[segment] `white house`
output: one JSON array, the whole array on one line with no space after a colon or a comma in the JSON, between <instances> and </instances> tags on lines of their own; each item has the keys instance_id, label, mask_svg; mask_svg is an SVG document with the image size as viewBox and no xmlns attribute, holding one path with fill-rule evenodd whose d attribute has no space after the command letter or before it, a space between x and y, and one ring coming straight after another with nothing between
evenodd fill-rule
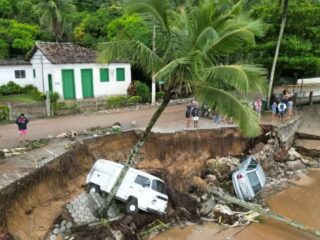
<instances>
[{"instance_id":1,"label":"white house","mask_svg":"<svg viewBox=\"0 0 320 240\"><path fill-rule=\"evenodd\" d=\"M37 42L31 53L31 61L34 77L34 84L41 92L52 91L57 92L65 99L77 99L97 97L102 96L119 95L123 95L127 94L127 89L131 82L131 68L130 64L124 63L98 64L95 51L72 43L55 43Z\"/></svg>"},{"instance_id":2,"label":"white house","mask_svg":"<svg viewBox=\"0 0 320 240\"><path fill-rule=\"evenodd\" d=\"M0 70L0 77L6 75L8 71L12 72L10 76L20 70L24 70L25 74L26 82L34 85L42 92L50 91L54 92L58 92L63 99L76 99L89 98L114 95L126 95L129 86L131 82L131 68L130 64L124 63L119 63L101 64L97 63L97 55L94 50L71 43L59 43L37 42L30 54L30 64L21 69L20 65L7 66ZM2 79L8 79L20 84L20 79L12 79L8 76Z\"/></svg>"},{"instance_id":3,"label":"white house","mask_svg":"<svg viewBox=\"0 0 320 240\"><path fill-rule=\"evenodd\" d=\"M12 81L22 86L24 86L28 84L33 84L33 72L31 63L28 62L24 60L18 59L8 59L6 60L0 60L0 85L6 84L11 81Z\"/></svg>"}]
</instances>

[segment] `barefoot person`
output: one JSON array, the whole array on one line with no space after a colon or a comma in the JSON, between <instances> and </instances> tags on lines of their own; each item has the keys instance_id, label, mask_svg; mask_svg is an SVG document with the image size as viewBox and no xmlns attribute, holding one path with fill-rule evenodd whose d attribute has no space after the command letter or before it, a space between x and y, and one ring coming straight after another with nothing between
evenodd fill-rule
<instances>
[{"instance_id":1,"label":"barefoot person","mask_svg":"<svg viewBox=\"0 0 320 240\"><path fill-rule=\"evenodd\" d=\"M29 121L24 115L22 112L19 117L16 120L16 124L18 125L19 135L19 141L21 142L25 140L26 140L26 136L28 132L27 127L27 125Z\"/></svg>"}]
</instances>

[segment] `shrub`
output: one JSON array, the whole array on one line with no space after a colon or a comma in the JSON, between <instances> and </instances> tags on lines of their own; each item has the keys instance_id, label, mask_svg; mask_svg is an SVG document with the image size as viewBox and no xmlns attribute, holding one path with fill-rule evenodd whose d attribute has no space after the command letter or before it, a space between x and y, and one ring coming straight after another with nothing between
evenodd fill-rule
<instances>
[{"instance_id":1,"label":"shrub","mask_svg":"<svg viewBox=\"0 0 320 240\"><path fill-rule=\"evenodd\" d=\"M164 95L164 92L162 91L160 91L156 93L156 98L157 100L162 99L163 99Z\"/></svg>"},{"instance_id":2,"label":"shrub","mask_svg":"<svg viewBox=\"0 0 320 240\"><path fill-rule=\"evenodd\" d=\"M27 93L32 96L33 99L38 101L42 101L46 99L46 95L45 94L40 92L35 88L36 89L34 89Z\"/></svg>"},{"instance_id":3,"label":"shrub","mask_svg":"<svg viewBox=\"0 0 320 240\"><path fill-rule=\"evenodd\" d=\"M137 104L142 102L142 98L139 96L132 96L131 98L130 96L127 102L130 106L131 105Z\"/></svg>"},{"instance_id":4,"label":"shrub","mask_svg":"<svg viewBox=\"0 0 320 240\"><path fill-rule=\"evenodd\" d=\"M59 93L55 92L50 92L49 98L50 96L50 101L53 105L53 103L57 103L57 102L60 98L60 97Z\"/></svg>"},{"instance_id":5,"label":"shrub","mask_svg":"<svg viewBox=\"0 0 320 240\"><path fill-rule=\"evenodd\" d=\"M34 85L30 84L26 85L22 88L22 89L21 93L28 94L33 90L37 90L37 89Z\"/></svg>"},{"instance_id":6,"label":"shrub","mask_svg":"<svg viewBox=\"0 0 320 240\"><path fill-rule=\"evenodd\" d=\"M9 118L9 110L8 106L4 105L0 105L0 121L4 120L8 120Z\"/></svg>"},{"instance_id":7,"label":"shrub","mask_svg":"<svg viewBox=\"0 0 320 240\"><path fill-rule=\"evenodd\" d=\"M1 86L0 87L0 94L3 95L9 95L20 94L22 93L22 89L20 85L17 84L12 81L8 82L8 83Z\"/></svg>"},{"instance_id":8,"label":"shrub","mask_svg":"<svg viewBox=\"0 0 320 240\"><path fill-rule=\"evenodd\" d=\"M107 108L116 108L125 106L127 102L127 97L125 96L110 96L112 97L108 97L107 100L106 104Z\"/></svg>"},{"instance_id":9,"label":"shrub","mask_svg":"<svg viewBox=\"0 0 320 240\"><path fill-rule=\"evenodd\" d=\"M143 103L144 102L148 102L150 99L150 90L148 86L146 84L139 81L137 81L134 83L136 91L136 95L141 97Z\"/></svg>"}]
</instances>

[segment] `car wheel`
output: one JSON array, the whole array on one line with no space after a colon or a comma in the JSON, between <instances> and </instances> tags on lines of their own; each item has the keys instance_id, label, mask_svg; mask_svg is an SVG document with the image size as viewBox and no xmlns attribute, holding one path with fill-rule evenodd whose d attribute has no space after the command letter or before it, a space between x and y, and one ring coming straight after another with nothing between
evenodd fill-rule
<instances>
[{"instance_id":1,"label":"car wheel","mask_svg":"<svg viewBox=\"0 0 320 240\"><path fill-rule=\"evenodd\" d=\"M132 198L129 198L126 204L126 212L129 214L133 214L138 213L139 209L138 208L138 203L136 198L130 197Z\"/></svg>"},{"instance_id":2,"label":"car wheel","mask_svg":"<svg viewBox=\"0 0 320 240\"><path fill-rule=\"evenodd\" d=\"M94 184L90 184L88 188L88 190L89 194L90 192L95 193L100 193L100 187Z\"/></svg>"}]
</instances>

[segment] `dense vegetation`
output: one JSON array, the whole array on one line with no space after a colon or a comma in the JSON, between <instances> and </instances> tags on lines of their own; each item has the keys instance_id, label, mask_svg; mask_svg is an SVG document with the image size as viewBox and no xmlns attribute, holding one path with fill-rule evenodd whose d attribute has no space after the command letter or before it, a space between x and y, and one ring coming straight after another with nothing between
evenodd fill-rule
<instances>
[{"instance_id":1,"label":"dense vegetation","mask_svg":"<svg viewBox=\"0 0 320 240\"><path fill-rule=\"evenodd\" d=\"M151 48L152 42L152 26L144 21L138 14L126 12L127 0L0 0L0 59L24 56L31 48L36 40L45 41L69 41L91 47L95 46L99 43L107 41L124 32L136 39L140 40ZM281 46L276 73L276 80L281 76L292 78L296 72L299 76L318 76L320 72L320 48L319 44L320 32L319 23L320 1L312 0L290 0L288 18ZM232 56L233 60L238 60L263 64L267 69L271 68L281 18L279 1L269 0L246 0L246 8L253 18L261 18L268 24L267 34L258 40L256 47L247 49ZM199 1L193 0L175 0L170 2L171 14L176 15L180 5L191 7ZM233 2L225 0L219 0L219 2Z\"/></svg>"}]
</instances>

